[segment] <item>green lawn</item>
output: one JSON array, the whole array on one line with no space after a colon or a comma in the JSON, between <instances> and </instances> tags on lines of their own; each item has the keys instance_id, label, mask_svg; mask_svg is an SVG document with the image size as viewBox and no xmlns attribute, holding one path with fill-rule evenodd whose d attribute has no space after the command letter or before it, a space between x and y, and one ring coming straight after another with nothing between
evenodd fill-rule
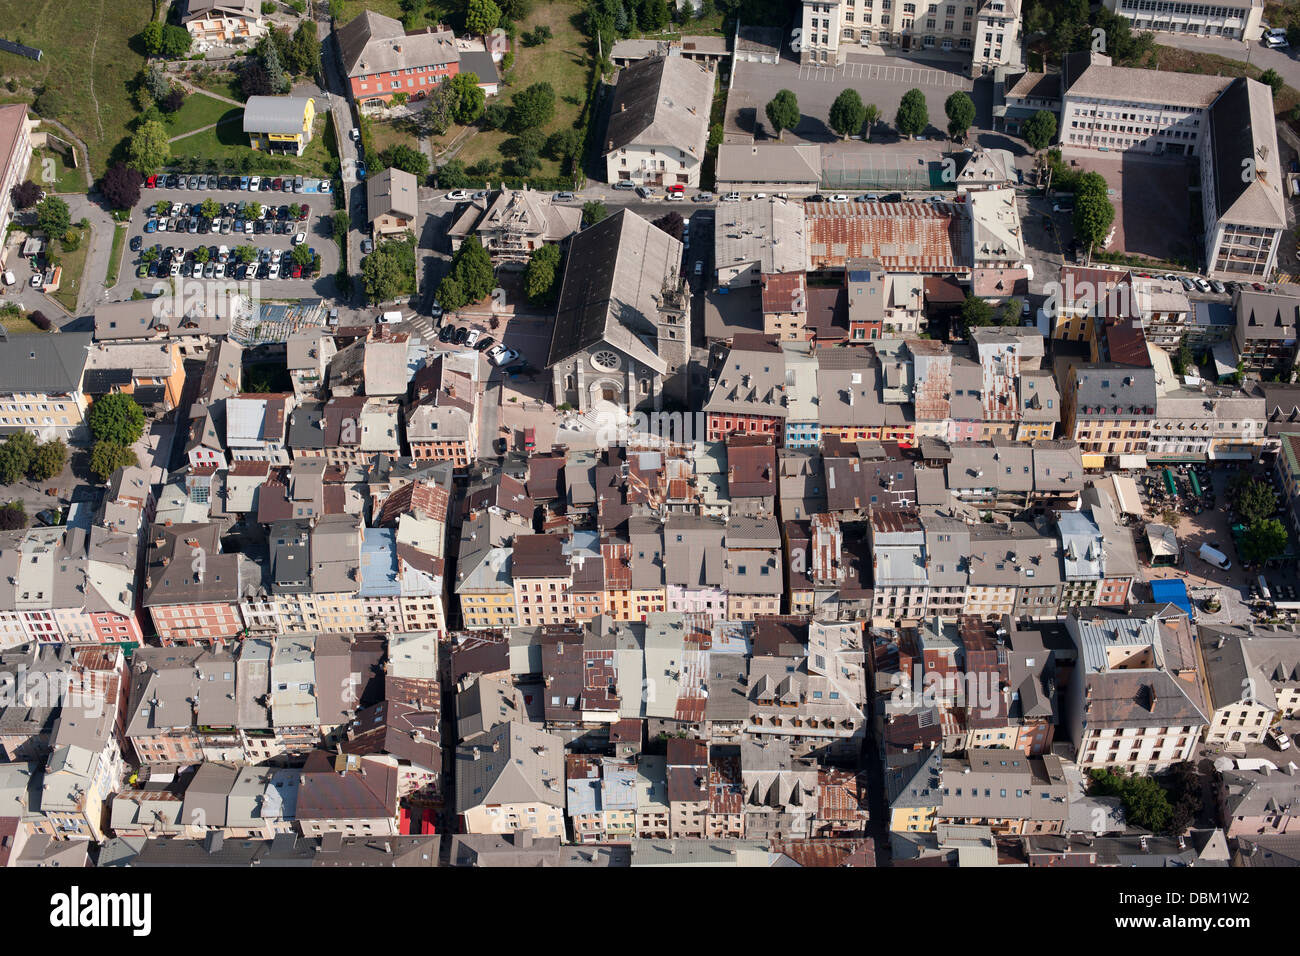
<instances>
[{"instance_id":1,"label":"green lawn","mask_svg":"<svg viewBox=\"0 0 1300 956\"><path fill-rule=\"evenodd\" d=\"M110 153L128 135L127 124L136 115L126 86L144 66L144 58L130 43L152 16L151 0L78 0L73 5L64 0L0 0L0 22L7 39L43 49L42 61L37 62L9 53L0 53L0 75L14 79L29 102L43 91L54 91L44 99L45 107L88 145L92 172L97 176L107 167Z\"/></svg>"},{"instance_id":2,"label":"green lawn","mask_svg":"<svg viewBox=\"0 0 1300 956\"><path fill-rule=\"evenodd\" d=\"M326 176L326 162L330 154L325 142L325 114L318 114L313 137L302 157L273 157L251 148L240 123L235 122L223 123L212 129L197 133L172 143L173 165L180 161L178 168L188 168L184 161L189 158L199 159L212 171L220 170L254 172L285 172L290 170L317 177Z\"/></svg>"},{"instance_id":3,"label":"green lawn","mask_svg":"<svg viewBox=\"0 0 1300 956\"><path fill-rule=\"evenodd\" d=\"M198 71L189 72L185 75L185 79L197 87L218 95L240 102L245 100L238 80L231 71L212 70L202 77Z\"/></svg>"},{"instance_id":4,"label":"green lawn","mask_svg":"<svg viewBox=\"0 0 1300 956\"><path fill-rule=\"evenodd\" d=\"M77 249L71 252L64 252L61 246L56 254L62 267L62 271L59 290L50 296L57 301L69 312L75 314L77 310L77 302L81 289L84 270L88 251L93 240L93 235L90 229L81 229L74 224L73 228L79 232L81 239Z\"/></svg>"},{"instance_id":5,"label":"green lawn","mask_svg":"<svg viewBox=\"0 0 1300 956\"><path fill-rule=\"evenodd\" d=\"M589 73L589 57L586 38L572 23L582 6L567 0L556 0L548 4L538 4L525 22L518 25L521 34L541 24L551 26L554 38L541 46L527 47L520 43L514 68L515 80L513 87L502 87L496 101L509 104L512 93L537 82L550 82L556 93L556 116L543 132L547 134L576 124L586 98ZM483 158L501 162L500 146L512 134L496 131L480 131L473 135L454 156L470 167ZM554 177L560 174L559 162L543 157L541 169L534 174L538 177Z\"/></svg>"},{"instance_id":6,"label":"green lawn","mask_svg":"<svg viewBox=\"0 0 1300 956\"><path fill-rule=\"evenodd\" d=\"M34 334L46 334L32 323L25 311L15 315L0 312L0 324L9 335Z\"/></svg>"},{"instance_id":7,"label":"green lawn","mask_svg":"<svg viewBox=\"0 0 1300 956\"><path fill-rule=\"evenodd\" d=\"M404 13L400 0L345 0L342 4L342 14L336 17L336 25L341 26L346 24L366 10L372 10L380 14L403 21Z\"/></svg>"},{"instance_id":8,"label":"green lawn","mask_svg":"<svg viewBox=\"0 0 1300 956\"><path fill-rule=\"evenodd\" d=\"M117 283L125 238L130 229L126 225L115 226L110 255L110 259L106 273L105 285L106 289L112 289Z\"/></svg>"},{"instance_id":9,"label":"green lawn","mask_svg":"<svg viewBox=\"0 0 1300 956\"><path fill-rule=\"evenodd\" d=\"M26 178L41 185L47 193L86 193L86 184L84 171L67 165L61 153L51 149L34 149Z\"/></svg>"},{"instance_id":10,"label":"green lawn","mask_svg":"<svg viewBox=\"0 0 1300 956\"><path fill-rule=\"evenodd\" d=\"M209 96L194 93L187 95L180 110L170 116L168 123L170 136L182 136L193 131L218 122L231 122L242 117L243 111L239 108Z\"/></svg>"}]
</instances>

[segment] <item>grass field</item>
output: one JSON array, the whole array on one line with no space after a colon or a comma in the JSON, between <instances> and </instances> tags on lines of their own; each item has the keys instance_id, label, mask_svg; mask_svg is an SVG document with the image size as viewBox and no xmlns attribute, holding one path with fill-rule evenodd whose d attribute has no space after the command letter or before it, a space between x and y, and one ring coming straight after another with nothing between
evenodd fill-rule
<instances>
[{"instance_id":1,"label":"grass field","mask_svg":"<svg viewBox=\"0 0 1300 956\"><path fill-rule=\"evenodd\" d=\"M74 168L65 164L62 154L57 151L48 149L34 149L26 178L39 184L48 193L86 193L86 182L83 170Z\"/></svg>"},{"instance_id":2,"label":"grass field","mask_svg":"<svg viewBox=\"0 0 1300 956\"><path fill-rule=\"evenodd\" d=\"M336 17L336 24L341 26L349 22L367 9L403 21L404 14L400 0L346 0L342 4L343 11L341 16Z\"/></svg>"},{"instance_id":3,"label":"grass field","mask_svg":"<svg viewBox=\"0 0 1300 956\"><path fill-rule=\"evenodd\" d=\"M110 153L128 133L127 124L135 115L127 85L144 66L144 57L129 43L150 19L153 10L151 0L79 0L73 5L64 0L0 0L0 22L8 39L41 48L44 56L40 62L0 52L0 76L15 81L29 102L43 90L56 91L50 96L52 117L67 125L88 146L92 171L96 177L105 170Z\"/></svg>"},{"instance_id":4,"label":"grass field","mask_svg":"<svg viewBox=\"0 0 1300 956\"><path fill-rule=\"evenodd\" d=\"M92 231L87 228L83 229L74 224L73 228L80 234L80 242L77 249L71 252L66 252L61 249L57 254L62 268L59 290L50 296L57 301L69 312L75 314L77 310L77 302L83 283L83 275L89 249L94 239Z\"/></svg>"},{"instance_id":5,"label":"grass field","mask_svg":"<svg viewBox=\"0 0 1300 956\"><path fill-rule=\"evenodd\" d=\"M173 161L190 157L210 162L212 170L249 171L287 171L291 169L306 175L326 176L326 161L331 155L325 141L325 115L318 114L313 137L302 157L271 157L248 146L248 138L239 122L223 122L214 128L189 136L172 143ZM250 163L248 167L243 166L244 161Z\"/></svg>"},{"instance_id":6,"label":"grass field","mask_svg":"<svg viewBox=\"0 0 1300 956\"><path fill-rule=\"evenodd\" d=\"M21 312L14 316L0 311L0 324L9 335L34 334L44 334L41 329L34 325L28 317L27 313Z\"/></svg>"},{"instance_id":7,"label":"grass field","mask_svg":"<svg viewBox=\"0 0 1300 956\"><path fill-rule=\"evenodd\" d=\"M129 228L124 225L115 227L113 237L108 266L106 271L105 288L110 290L117 284L123 248Z\"/></svg>"},{"instance_id":8,"label":"grass field","mask_svg":"<svg viewBox=\"0 0 1300 956\"><path fill-rule=\"evenodd\" d=\"M180 110L170 116L168 122L170 136L177 137L221 121L232 121L242 116L242 110L220 100L201 94L188 94Z\"/></svg>"},{"instance_id":9,"label":"grass field","mask_svg":"<svg viewBox=\"0 0 1300 956\"><path fill-rule=\"evenodd\" d=\"M1258 80L1264 70L1253 64L1248 67L1246 63L1214 54L1169 47L1157 44L1156 49L1160 71L1197 73L1208 75L1235 76L1246 76ZM1282 116L1300 103L1300 92L1285 85L1274 98L1275 115Z\"/></svg>"},{"instance_id":10,"label":"grass field","mask_svg":"<svg viewBox=\"0 0 1300 956\"><path fill-rule=\"evenodd\" d=\"M566 0L557 0L545 5L538 4L531 15L519 26L520 34L542 24L549 25L554 34L553 39L541 46L529 47L519 44L512 87L503 87L497 100L509 104L512 93L539 82L550 82L556 93L555 118L542 132L548 134L576 124L586 98L589 60L587 39L574 24L582 9L580 5ZM473 135L455 155L469 167L484 158L501 163L500 145L512 134L496 131L482 131ZM557 177L560 172L558 161L543 157L541 169L535 175L541 177Z\"/></svg>"},{"instance_id":11,"label":"grass field","mask_svg":"<svg viewBox=\"0 0 1300 956\"><path fill-rule=\"evenodd\" d=\"M197 71L186 74L185 79L197 87L227 98L241 102L245 99L238 79L229 71L213 70L201 78Z\"/></svg>"}]
</instances>

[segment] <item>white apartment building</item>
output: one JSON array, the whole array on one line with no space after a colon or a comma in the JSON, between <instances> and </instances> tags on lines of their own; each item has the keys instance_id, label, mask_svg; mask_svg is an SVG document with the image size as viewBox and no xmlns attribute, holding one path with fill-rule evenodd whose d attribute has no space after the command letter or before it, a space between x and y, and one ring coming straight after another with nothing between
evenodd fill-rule
<instances>
[{"instance_id":1,"label":"white apartment building","mask_svg":"<svg viewBox=\"0 0 1300 956\"><path fill-rule=\"evenodd\" d=\"M1087 52L1066 55L1061 71L1062 99L1059 139L1062 145L1081 148L1144 152L1158 155L1201 156L1209 109L1231 82L1231 78L1192 74L1162 72L1157 78L1151 71L1113 66L1109 56Z\"/></svg>"},{"instance_id":2,"label":"white apartment building","mask_svg":"<svg viewBox=\"0 0 1300 956\"><path fill-rule=\"evenodd\" d=\"M1278 266L1281 238L1287 227L1286 201L1284 197L1271 89L1256 81L1240 78L1232 80L1208 112L1201 165L1202 205L1208 275L1226 279L1268 278Z\"/></svg>"},{"instance_id":3,"label":"white apartment building","mask_svg":"<svg viewBox=\"0 0 1300 956\"><path fill-rule=\"evenodd\" d=\"M1201 36L1253 40L1260 36L1264 0L1217 0L1213 3L1193 2L1172 2L1168 0L1102 0L1106 8L1130 20L1134 31L1150 31Z\"/></svg>"},{"instance_id":4,"label":"white apartment building","mask_svg":"<svg viewBox=\"0 0 1300 956\"><path fill-rule=\"evenodd\" d=\"M860 48L875 46L904 50L970 54L971 60L969 75L979 76L1000 65L1020 65L1023 61L1020 0L850 0L804 0L797 51L803 64L841 65L855 44Z\"/></svg>"}]
</instances>

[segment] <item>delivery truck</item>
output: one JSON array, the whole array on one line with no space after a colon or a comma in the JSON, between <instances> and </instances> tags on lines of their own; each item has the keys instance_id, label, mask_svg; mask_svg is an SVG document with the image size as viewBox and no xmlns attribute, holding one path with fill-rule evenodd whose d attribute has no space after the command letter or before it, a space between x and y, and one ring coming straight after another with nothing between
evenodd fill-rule
<instances>
[{"instance_id":1,"label":"delivery truck","mask_svg":"<svg viewBox=\"0 0 1300 956\"><path fill-rule=\"evenodd\" d=\"M1232 564L1225 554L1205 543L1201 546L1199 554L1201 559L1214 566L1223 570L1227 570L1231 569Z\"/></svg>"}]
</instances>

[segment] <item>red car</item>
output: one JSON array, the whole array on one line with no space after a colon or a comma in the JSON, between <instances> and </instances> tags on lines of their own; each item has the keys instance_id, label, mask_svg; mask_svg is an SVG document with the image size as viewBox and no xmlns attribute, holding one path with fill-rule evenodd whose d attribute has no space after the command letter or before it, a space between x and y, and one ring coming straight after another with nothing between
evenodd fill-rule
<instances>
[{"instance_id":1,"label":"red car","mask_svg":"<svg viewBox=\"0 0 1300 956\"><path fill-rule=\"evenodd\" d=\"M297 279L303 277L303 266L295 264L292 268L292 278Z\"/></svg>"},{"instance_id":2,"label":"red car","mask_svg":"<svg viewBox=\"0 0 1300 956\"><path fill-rule=\"evenodd\" d=\"M147 177L145 184L147 188L156 188L157 182L157 175L151 175Z\"/></svg>"},{"instance_id":3,"label":"red car","mask_svg":"<svg viewBox=\"0 0 1300 956\"><path fill-rule=\"evenodd\" d=\"M304 205L301 207L299 216L298 217L298 221L306 221L309 217L310 211L308 207Z\"/></svg>"},{"instance_id":4,"label":"red car","mask_svg":"<svg viewBox=\"0 0 1300 956\"><path fill-rule=\"evenodd\" d=\"M279 178L275 178L272 183L272 187L271 187L273 191L280 191L282 188L283 180Z\"/></svg>"},{"instance_id":5,"label":"red car","mask_svg":"<svg viewBox=\"0 0 1300 956\"><path fill-rule=\"evenodd\" d=\"M673 184L666 187L666 193L684 193L685 190L685 186L681 184Z\"/></svg>"}]
</instances>

